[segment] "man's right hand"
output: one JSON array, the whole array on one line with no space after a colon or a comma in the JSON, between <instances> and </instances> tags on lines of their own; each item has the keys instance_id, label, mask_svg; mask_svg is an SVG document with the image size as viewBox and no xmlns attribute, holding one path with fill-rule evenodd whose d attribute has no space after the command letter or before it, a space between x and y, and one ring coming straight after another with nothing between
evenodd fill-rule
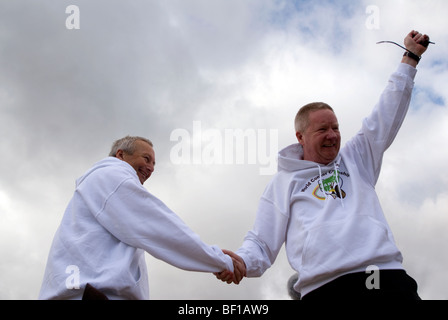
<instances>
[{"instance_id":1,"label":"man's right hand","mask_svg":"<svg viewBox=\"0 0 448 320\"><path fill-rule=\"evenodd\" d=\"M429 36L425 35L422 34L417 31L412 30L405 38L404 41L405 47L410 51L416 55L420 57L425 52L426 52L429 42ZM406 63L411 65L415 67L417 66L418 62L406 56L405 56L401 62Z\"/></svg>"},{"instance_id":2,"label":"man's right hand","mask_svg":"<svg viewBox=\"0 0 448 320\"><path fill-rule=\"evenodd\" d=\"M239 256L233 252L229 250L223 250L223 252L231 257L234 265L234 270L233 274L229 271L223 271L218 273L214 273L217 279L218 279L229 284L233 282L233 283L238 284L241 282L242 278L246 276L246 266L244 260Z\"/></svg>"}]
</instances>

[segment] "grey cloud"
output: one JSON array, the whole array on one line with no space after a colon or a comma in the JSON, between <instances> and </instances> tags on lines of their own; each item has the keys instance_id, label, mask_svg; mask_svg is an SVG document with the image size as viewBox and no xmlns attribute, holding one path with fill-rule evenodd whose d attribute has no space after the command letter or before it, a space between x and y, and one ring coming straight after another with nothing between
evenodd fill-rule
<instances>
[{"instance_id":1,"label":"grey cloud","mask_svg":"<svg viewBox=\"0 0 448 320\"><path fill-rule=\"evenodd\" d=\"M258 165L174 165L170 160L170 150L176 142L170 141L170 133L177 128L192 130L193 120L202 121L204 128L223 129L278 129L280 148L294 142L292 120L298 107L319 96L335 103L344 125L343 132L354 133L375 102L370 97L378 97L390 73L395 69L401 54L393 48L375 48L376 37L403 35L410 30L389 17L401 7L390 1L377 3L381 10L382 29L368 32L364 26L366 4L305 1L297 8L288 1L88 1L16 0L0 2L0 134L3 154L0 160L0 209L2 214L0 252L4 258L0 266L0 287L15 283L14 289L0 291L0 299L36 299L50 243L74 187L74 180L95 162L106 156L113 141L127 134L145 135L154 141L157 161L156 172L147 183L147 188L171 207L208 243L235 250L252 225L259 198L270 176L260 176ZM411 112L398 139L388 154L378 188L382 191L385 209L392 217L398 239L409 257L409 264L422 279L424 296L445 298L431 273L438 274L446 259L438 246L425 250L425 246L413 249L410 233L417 219L404 224L394 215L408 202L413 202L416 217L431 209L440 212L448 182L431 159L446 163L446 154L427 151L428 159L422 161L417 146L409 147L404 140L408 136L432 150L440 142L435 137L445 138L446 92L442 84L447 73L439 68L445 58L434 46L425 58L434 63L421 66L417 79L423 89L429 88L445 100L436 113L429 114L430 102L422 95L420 113ZM153 298L194 298L288 299L287 282L293 273L282 251L274 266L260 279L246 279L238 286L228 286L216 281L212 275L186 273L148 257L151 294ZM65 26L67 5L79 5L81 17L79 30L68 30ZM408 10L419 10L422 28L437 18L420 2L410 2ZM431 233L444 234L440 227L434 228L445 218L440 214L431 216L424 225L425 242ZM419 138L413 127L418 124L424 129L429 128L430 139ZM402 167L410 174L420 162L426 165L415 175L399 175L398 169ZM424 250L426 260L433 260L434 269L421 263L418 256ZM434 39L446 39L446 31L435 29ZM416 190L407 178L416 177L422 187ZM415 159L402 166L409 155L407 147ZM345 36L343 44L335 42L341 33ZM439 81L431 81L433 68ZM445 9L445 1L434 2ZM430 199L440 199L431 206ZM409 17L401 17L409 24Z\"/></svg>"}]
</instances>

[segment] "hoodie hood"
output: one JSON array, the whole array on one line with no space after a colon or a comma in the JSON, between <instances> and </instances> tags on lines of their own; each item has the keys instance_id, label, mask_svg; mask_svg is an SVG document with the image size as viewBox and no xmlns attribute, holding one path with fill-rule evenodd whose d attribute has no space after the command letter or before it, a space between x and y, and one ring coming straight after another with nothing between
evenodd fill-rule
<instances>
[{"instance_id":1,"label":"hoodie hood","mask_svg":"<svg viewBox=\"0 0 448 320\"><path fill-rule=\"evenodd\" d=\"M339 163L340 155L338 155L332 162L327 165L319 164L313 161L303 160L303 156L304 154L302 145L298 143L289 146L283 149L279 152L278 159L278 171L283 171L292 172L306 169L329 166L333 167L335 163Z\"/></svg>"},{"instance_id":2,"label":"hoodie hood","mask_svg":"<svg viewBox=\"0 0 448 320\"><path fill-rule=\"evenodd\" d=\"M121 165L122 168L130 172L138 179L138 177L134 169L126 162L119 159L115 157L110 156L96 163L82 176L76 180L76 187L77 187L81 184L93 173L99 170L106 168L110 166L114 166Z\"/></svg>"}]
</instances>

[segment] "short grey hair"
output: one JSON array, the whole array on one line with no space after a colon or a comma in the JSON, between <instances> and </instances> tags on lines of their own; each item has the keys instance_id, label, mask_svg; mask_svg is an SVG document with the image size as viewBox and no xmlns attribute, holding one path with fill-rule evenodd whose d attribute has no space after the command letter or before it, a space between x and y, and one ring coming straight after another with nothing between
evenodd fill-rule
<instances>
[{"instance_id":1,"label":"short grey hair","mask_svg":"<svg viewBox=\"0 0 448 320\"><path fill-rule=\"evenodd\" d=\"M325 109L330 110L333 112L335 111L327 104L322 102L313 102L302 107L298 112L295 118L294 125L295 123L295 131L297 132L301 132L301 133L305 132L309 124L309 115L311 112Z\"/></svg>"},{"instance_id":2,"label":"short grey hair","mask_svg":"<svg viewBox=\"0 0 448 320\"><path fill-rule=\"evenodd\" d=\"M126 153L132 155L135 151L136 147L135 146L135 142L138 141L143 141L147 143L152 147L153 147L153 143L148 139L142 137L136 136L129 136L129 135L125 137L117 140L113 143L109 156L116 157L116 154L118 150L122 150Z\"/></svg>"}]
</instances>

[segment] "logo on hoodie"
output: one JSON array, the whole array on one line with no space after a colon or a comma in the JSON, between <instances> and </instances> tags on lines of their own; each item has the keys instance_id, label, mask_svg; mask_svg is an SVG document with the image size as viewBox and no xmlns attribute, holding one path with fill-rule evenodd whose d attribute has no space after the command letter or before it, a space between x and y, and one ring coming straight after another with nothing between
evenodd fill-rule
<instances>
[{"instance_id":1,"label":"logo on hoodie","mask_svg":"<svg viewBox=\"0 0 448 320\"><path fill-rule=\"evenodd\" d=\"M332 170L332 174L329 178L325 179L317 178L317 185L313 191L313 196L320 200L325 200L329 195L334 199L338 198L342 198L342 199L346 197L346 193L342 188L343 184L343 180L340 176L340 172Z\"/></svg>"}]
</instances>

